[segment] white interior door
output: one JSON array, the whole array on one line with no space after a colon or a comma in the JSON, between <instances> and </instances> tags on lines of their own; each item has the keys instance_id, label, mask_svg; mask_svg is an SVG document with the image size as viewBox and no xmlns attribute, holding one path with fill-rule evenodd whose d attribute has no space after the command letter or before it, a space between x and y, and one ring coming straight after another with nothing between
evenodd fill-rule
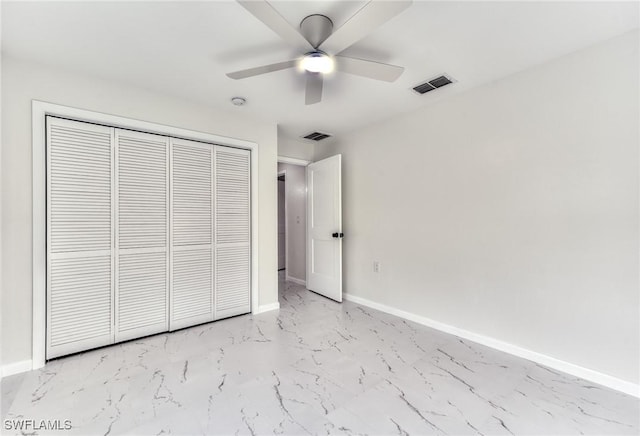
<instances>
[{"instance_id":1,"label":"white interior door","mask_svg":"<svg viewBox=\"0 0 640 436\"><path fill-rule=\"evenodd\" d=\"M285 181L279 178L278 181L278 270L280 271L286 268L286 224L285 193Z\"/></svg>"},{"instance_id":2,"label":"white interior door","mask_svg":"<svg viewBox=\"0 0 640 436\"><path fill-rule=\"evenodd\" d=\"M169 248L168 228L169 220L168 137L126 130L115 129L116 173L116 224L115 251L116 279L115 286L116 342L161 332L168 330L168 294L169 274L168 261Z\"/></svg>"},{"instance_id":3,"label":"white interior door","mask_svg":"<svg viewBox=\"0 0 640 436\"><path fill-rule=\"evenodd\" d=\"M250 200L251 193L250 176L250 152L246 150L216 146L214 155L215 201L215 311L214 318L219 319L251 312L250 292L251 288L251 243Z\"/></svg>"},{"instance_id":4,"label":"white interior door","mask_svg":"<svg viewBox=\"0 0 640 436\"><path fill-rule=\"evenodd\" d=\"M173 330L213 320L214 307L213 296L213 273L214 269L213 236L213 187L213 145L171 138L171 268L170 329Z\"/></svg>"},{"instance_id":5,"label":"white interior door","mask_svg":"<svg viewBox=\"0 0 640 436\"><path fill-rule=\"evenodd\" d=\"M341 155L336 155L332 157L307 165L307 186L308 192L307 209L307 288L322 295L340 302L342 301L342 235L341 190Z\"/></svg>"},{"instance_id":6,"label":"white interior door","mask_svg":"<svg viewBox=\"0 0 640 436\"><path fill-rule=\"evenodd\" d=\"M56 118L47 117L47 340L46 355L47 359L113 343L113 275L114 267L112 254L114 249L112 184L113 176L112 128Z\"/></svg>"},{"instance_id":7,"label":"white interior door","mask_svg":"<svg viewBox=\"0 0 640 436\"><path fill-rule=\"evenodd\" d=\"M67 120L48 116L46 120L47 146L47 260L46 359L148 335L251 312L251 151L172 138L167 136Z\"/></svg>"}]
</instances>

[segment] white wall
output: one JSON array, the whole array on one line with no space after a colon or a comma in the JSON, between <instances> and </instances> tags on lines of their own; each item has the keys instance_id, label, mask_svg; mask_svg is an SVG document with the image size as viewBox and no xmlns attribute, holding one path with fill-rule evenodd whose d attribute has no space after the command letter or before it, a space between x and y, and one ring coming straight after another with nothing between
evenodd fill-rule
<instances>
[{"instance_id":1,"label":"white wall","mask_svg":"<svg viewBox=\"0 0 640 436\"><path fill-rule=\"evenodd\" d=\"M140 89L85 76L80 76L9 58L3 56L2 61L2 256L2 365L31 359L32 323L32 278L31 137L31 100L35 99L59 104L193 130L253 141L259 143L259 278L259 305L265 305L277 302L277 261L276 217L277 125L214 111L207 107Z\"/></svg>"},{"instance_id":2,"label":"white wall","mask_svg":"<svg viewBox=\"0 0 640 436\"><path fill-rule=\"evenodd\" d=\"M640 354L639 245L639 35L636 31L474 90L468 91L419 111L347 135L334 145L318 148L317 159L342 152L344 165L344 272L345 292L494 338L631 382L639 383ZM374 275L371 262L381 260L381 272Z\"/></svg>"},{"instance_id":3,"label":"white wall","mask_svg":"<svg viewBox=\"0 0 640 436\"><path fill-rule=\"evenodd\" d=\"M310 161L313 159L314 151L314 144L301 140L297 140L286 137L279 133L278 136L278 156L283 157L288 157Z\"/></svg>"},{"instance_id":4,"label":"white wall","mask_svg":"<svg viewBox=\"0 0 640 436\"><path fill-rule=\"evenodd\" d=\"M287 269L286 273L287 277L302 281L306 281L306 174L304 166L278 163L278 171L286 171L286 176L285 189L288 229L286 241L287 247Z\"/></svg>"}]
</instances>

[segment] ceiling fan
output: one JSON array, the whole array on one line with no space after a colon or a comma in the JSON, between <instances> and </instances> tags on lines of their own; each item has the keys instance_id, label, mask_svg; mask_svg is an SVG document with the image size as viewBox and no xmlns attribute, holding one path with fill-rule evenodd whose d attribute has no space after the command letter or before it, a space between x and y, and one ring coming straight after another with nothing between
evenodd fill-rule
<instances>
[{"instance_id":1,"label":"ceiling fan","mask_svg":"<svg viewBox=\"0 0 640 436\"><path fill-rule=\"evenodd\" d=\"M413 2L409 0L381 1L370 0L340 27L334 31L332 21L326 16L319 14L309 15L300 22L300 32L293 27L265 0L237 0L243 7L287 42L299 50L303 56L300 58L238 71L226 74L233 79L240 79L296 67L306 74L306 83L305 104L310 105L322 101L323 75L334 70L388 82L394 82L404 71L403 67L366 60L343 56L340 53L375 29L407 8Z\"/></svg>"}]
</instances>

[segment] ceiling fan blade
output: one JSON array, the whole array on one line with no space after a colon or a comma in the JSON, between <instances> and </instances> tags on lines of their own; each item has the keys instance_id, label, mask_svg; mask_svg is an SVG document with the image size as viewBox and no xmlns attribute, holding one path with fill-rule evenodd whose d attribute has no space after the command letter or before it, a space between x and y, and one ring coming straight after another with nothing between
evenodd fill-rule
<instances>
[{"instance_id":1,"label":"ceiling fan blade","mask_svg":"<svg viewBox=\"0 0 640 436\"><path fill-rule=\"evenodd\" d=\"M318 73L312 73L308 72L306 81L305 104L308 105L314 104L320 102L322 98L323 83L323 79L322 74Z\"/></svg>"},{"instance_id":2,"label":"ceiling fan blade","mask_svg":"<svg viewBox=\"0 0 640 436\"><path fill-rule=\"evenodd\" d=\"M293 27L265 0L238 0L238 3L288 43L303 51L313 50L313 46Z\"/></svg>"},{"instance_id":3,"label":"ceiling fan blade","mask_svg":"<svg viewBox=\"0 0 640 436\"><path fill-rule=\"evenodd\" d=\"M404 67L387 64L366 60L342 56L335 56L336 68L339 71L360 76L362 76L377 80L389 82L394 82L404 72Z\"/></svg>"},{"instance_id":4,"label":"ceiling fan blade","mask_svg":"<svg viewBox=\"0 0 640 436\"><path fill-rule=\"evenodd\" d=\"M344 50L370 33L375 29L401 12L411 5L412 0L382 1L372 0L367 3L345 23L331 34L319 47L324 51L330 53L337 54Z\"/></svg>"},{"instance_id":5,"label":"ceiling fan blade","mask_svg":"<svg viewBox=\"0 0 640 436\"><path fill-rule=\"evenodd\" d=\"M258 67L238 71L230 73L227 73L227 76L231 78L236 80L268 73L286 69L291 68L296 66L297 62L296 60L287 61Z\"/></svg>"}]
</instances>

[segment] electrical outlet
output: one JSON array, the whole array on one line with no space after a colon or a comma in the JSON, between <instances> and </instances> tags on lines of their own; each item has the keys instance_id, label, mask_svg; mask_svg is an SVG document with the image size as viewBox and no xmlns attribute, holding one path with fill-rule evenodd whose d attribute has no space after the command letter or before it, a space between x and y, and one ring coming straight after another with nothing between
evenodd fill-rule
<instances>
[{"instance_id":1,"label":"electrical outlet","mask_svg":"<svg viewBox=\"0 0 640 436\"><path fill-rule=\"evenodd\" d=\"M378 261L374 261L373 264L373 272L375 273L379 273L380 271L380 262Z\"/></svg>"}]
</instances>

